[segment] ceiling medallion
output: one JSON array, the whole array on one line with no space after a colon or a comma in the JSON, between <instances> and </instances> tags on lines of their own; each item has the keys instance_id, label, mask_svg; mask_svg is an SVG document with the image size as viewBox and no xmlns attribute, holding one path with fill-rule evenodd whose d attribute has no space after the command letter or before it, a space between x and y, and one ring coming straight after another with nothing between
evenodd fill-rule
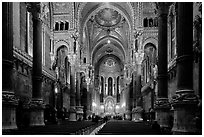
<instances>
[{"instance_id":1,"label":"ceiling medallion","mask_svg":"<svg viewBox=\"0 0 204 137\"><path fill-rule=\"evenodd\" d=\"M95 19L98 24L105 27L109 27L117 25L121 20L121 14L120 14L115 10L108 8L103 8L105 9L101 9L95 16Z\"/></svg>"},{"instance_id":2,"label":"ceiling medallion","mask_svg":"<svg viewBox=\"0 0 204 137\"><path fill-rule=\"evenodd\" d=\"M105 63L106 66L111 67L115 66L115 62L111 59L108 59Z\"/></svg>"},{"instance_id":3,"label":"ceiling medallion","mask_svg":"<svg viewBox=\"0 0 204 137\"><path fill-rule=\"evenodd\" d=\"M113 52L113 49L109 47L106 49L106 53L109 54Z\"/></svg>"}]
</instances>

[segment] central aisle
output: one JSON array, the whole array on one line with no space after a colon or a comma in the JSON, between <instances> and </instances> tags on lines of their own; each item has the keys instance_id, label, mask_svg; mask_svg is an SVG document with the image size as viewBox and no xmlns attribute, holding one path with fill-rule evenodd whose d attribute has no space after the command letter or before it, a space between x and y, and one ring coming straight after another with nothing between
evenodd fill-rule
<instances>
[{"instance_id":1,"label":"central aisle","mask_svg":"<svg viewBox=\"0 0 204 137\"><path fill-rule=\"evenodd\" d=\"M157 130L153 130L150 125L148 125L143 122L136 122L125 120L111 120L106 123L106 124L98 133L98 135L157 135L164 134Z\"/></svg>"}]
</instances>

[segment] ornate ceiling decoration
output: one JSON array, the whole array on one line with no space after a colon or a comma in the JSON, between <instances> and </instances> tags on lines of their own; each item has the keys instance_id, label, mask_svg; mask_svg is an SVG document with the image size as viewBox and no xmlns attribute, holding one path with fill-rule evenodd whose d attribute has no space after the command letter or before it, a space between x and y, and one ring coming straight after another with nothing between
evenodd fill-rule
<instances>
[{"instance_id":1,"label":"ornate ceiling decoration","mask_svg":"<svg viewBox=\"0 0 204 137\"><path fill-rule=\"evenodd\" d=\"M109 27L117 25L121 20L121 15L115 10L108 8L103 8L105 9L101 9L95 16L95 19L98 24L105 27Z\"/></svg>"},{"instance_id":2,"label":"ornate ceiling decoration","mask_svg":"<svg viewBox=\"0 0 204 137\"><path fill-rule=\"evenodd\" d=\"M115 66L116 62L111 59L107 59L105 63L105 66L110 67L111 67Z\"/></svg>"},{"instance_id":3,"label":"ornate ceiling decoration","mask_svg":"<svg viewBox=\"0 0 204 137\"><path fill-rule=\"evenodd\" d=\"M72 15L73 11L73 3L71 2L56 2L56 4L55 2L53 6L54 8L54 14L68 14Z\"/></svg>"},{"instance_id":4,"label":"ornate ceiling decoration","mask_svg":"<svg viewBox=\"0 0 204 137\"><path fill-rule=\"evenodd\" d=\"M113 49L109 47L106 49L106 53L109 54L113 52Z\"/></svg>"}]
</instances>

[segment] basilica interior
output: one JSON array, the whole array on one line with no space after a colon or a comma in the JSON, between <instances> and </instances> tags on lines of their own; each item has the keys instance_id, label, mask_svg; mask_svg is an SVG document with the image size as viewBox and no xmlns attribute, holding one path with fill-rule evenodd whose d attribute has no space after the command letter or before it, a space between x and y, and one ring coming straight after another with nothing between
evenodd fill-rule
<instances>
[{"instance_id":1,"label":"basilica interior","mask_svg":"<svg viewBox=\"0 0 204 137\"><path fill-rule=\"evenodd\" d=\"M157 121L161 128L170 128L173 134L189 134L200 133L202 128L202 50L202 2L183 3L173 2L80 2L2 2L2 130L16 129L28 126L40 126L65 120L72 121L87 120L95 116L102 118L107 117L111 118L117 117L122 120L139 121Z\"/></svg>"}]
</instances>

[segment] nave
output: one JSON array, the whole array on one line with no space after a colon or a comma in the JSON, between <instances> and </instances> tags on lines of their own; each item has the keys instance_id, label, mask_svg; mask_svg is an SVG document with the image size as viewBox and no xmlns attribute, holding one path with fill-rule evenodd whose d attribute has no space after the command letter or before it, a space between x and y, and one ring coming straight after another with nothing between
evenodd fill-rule
<instances>
[{"instance_id":1,"label":"nave","mask_svg":"<svg viewBox=\"0 0 204 137\"><path fill-rule=\"evenodd\" d=\"M57 134L59 128L59 134L81 134L85 128L89 131L100 125L97 121L103 122L109 119L117 119L122 121L108 121L99 134L124 133L117 131L125 125L130 125L131 129L143 127L147 134L154 134L150 128L156 121L162 131L169 131L173 134L202 134L202 11L202 2L196 2L76 2L2 2L2 125L2 131L9 134L9 131L18 133L37 134ZM140 134L140 132L125 129L124 134ZM68 131L73 122L74 131ZM113 126L112 131L108 131L109 125ZM121 127L116 128L117 122ZM143 121L141 124L133 122Z\"/></svg>"}]
</instances>

